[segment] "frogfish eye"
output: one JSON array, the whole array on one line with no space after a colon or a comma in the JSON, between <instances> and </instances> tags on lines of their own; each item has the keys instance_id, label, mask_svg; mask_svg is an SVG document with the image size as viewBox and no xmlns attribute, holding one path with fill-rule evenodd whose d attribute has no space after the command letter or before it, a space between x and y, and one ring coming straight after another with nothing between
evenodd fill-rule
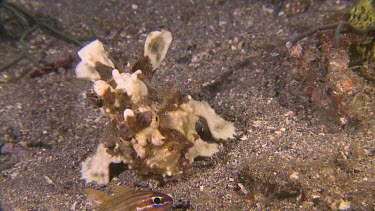
<instances>
[{"instance_id":1,"label":"frogfish eye","mask_svg":"<svg viewBox=\"0 0 375 211\"><path fill-rule=\"evenodd\" d=\"M152 200L153 204L158 205L163 203L163 201L161 197L154 197Z\"/></svg>"}]
</instances>

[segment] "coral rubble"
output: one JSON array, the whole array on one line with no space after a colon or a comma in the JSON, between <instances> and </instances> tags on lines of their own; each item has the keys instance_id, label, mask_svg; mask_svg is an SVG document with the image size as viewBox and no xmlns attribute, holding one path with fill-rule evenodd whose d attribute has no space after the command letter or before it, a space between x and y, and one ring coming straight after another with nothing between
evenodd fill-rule
<instances>
[{"instance_id":1,"label":"coral rubble","mask_svg":"<svg viewBox=\"0 0 375 211\"><path fill-rule=\"evenodd\" d=\"M153 86L150 81L154 73L165 57L173 36L168 30L150 32L146 40L144 54L138 62L122 71L118 70L110 59L101 42L97 40L90 43L77 53L82 60L77 66L75 71L77 78L93 81L93 90L87 92L87 97L107 115L111 117L110 123L94 155L87 158L82 164L82 178L89 182L94 181L100 184L105 184L109 182L109 164L123 162L140 174L150 174L163 176L164 178L179 175L188 169L196 157L201 156L209 157L219 151L219 143L209 143L201 139L196 129L197 122L202 121L211 134L214 140L233 138L235 131L234 125L217 115L207 102L199 102L175 88L158 88Z\"/></svg>"}]
</instances>

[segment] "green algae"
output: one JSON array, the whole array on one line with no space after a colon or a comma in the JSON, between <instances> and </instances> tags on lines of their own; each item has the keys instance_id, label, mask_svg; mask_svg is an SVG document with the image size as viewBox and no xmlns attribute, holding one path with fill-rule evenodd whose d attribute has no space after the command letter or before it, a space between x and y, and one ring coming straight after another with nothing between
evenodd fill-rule
<instances>
[{"instance_id":1,"label":"green algae","mask_svg":"<svg viewBox=\"0 0 375 211\"><path fill-rule=\"evenodd\" d=\"M349 21L353 27L357 28L358 29L364 30L374 25L375 19L375 11L373 5L373 0L360 0L353 8L350 12L350 17Z\"/></svg>"}]
</instances>

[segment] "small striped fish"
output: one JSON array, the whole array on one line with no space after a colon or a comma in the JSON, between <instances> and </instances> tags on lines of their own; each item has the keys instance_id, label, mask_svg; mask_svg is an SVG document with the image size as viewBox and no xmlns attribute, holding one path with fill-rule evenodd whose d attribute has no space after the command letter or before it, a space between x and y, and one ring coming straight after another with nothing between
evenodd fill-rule
<instances>
[{"instance_id":1,"label":"small striped fish","mask_svg":"<svg viewBox=\"0 0 375 211\"><path fill-rule=\"evenodd\" d=\"M123 187L112 184L107 185L116 191L114 198L100 191L92 189L85 189L86 194L88 195L89 201L96 205L95 210L98 211L167 211L171 206L174 200L169 196L163 193L154 191L136 191L127 189Z\"/></svg>"}]
</instances>

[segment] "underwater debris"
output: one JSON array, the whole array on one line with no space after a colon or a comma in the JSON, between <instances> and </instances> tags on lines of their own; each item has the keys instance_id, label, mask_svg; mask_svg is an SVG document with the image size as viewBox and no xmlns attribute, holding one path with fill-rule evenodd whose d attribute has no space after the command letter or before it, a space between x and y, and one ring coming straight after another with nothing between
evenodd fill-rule
<instances>
[{"instance_id":1,"label":"underwater debris","mask_svg":"<svg viewBox=\"0 0 375 211\"><path fill-rule=\"evenodd\" d=\"M2 14L0 11L0 38L3 38L11 40L16 40L20 43L21 47L20 52L16 55L8 62L0 65L0 72L4 71L18 62L23 59L27 59L31 61L35 66L39 68L43 68L37 60L29 51L29 49L26 43L26 39L35 31L39 29L43 30L44 32L57 38L76 45L82 46L82 41L93 40L96 36L91 29L90 33L92 33L87 37L78 37L74 36L69 33L62 31L58 29L54 26L50 24L47 20L34 14L30 11L22 6L16 3L6 0L0 0L0 9L3 9ZM22 33L19 35L15 35L9 31L5 25L9 19L13 18L16 20L16 26L22 28Z\"/></svg>"},{"instance_id":2,"label":"underwater debris","mask_svg":"<svg viewBox=\"0 0 375 211\"><path fill-rule=\"evenodd\" d=\"M139 211L146 210L158 210L163 211L167 210L171 207L173 203L173 199L169 196L163 193L155 191L138 191L130 190L121 186L116 185L112 184L108 184L108 186L114 189L116 193L114 197L111 197L103 192L93 189L85 189L86 194L87 194L90 202L98 206L94 210L100 211L111 210L109 211L123 210L127 210L131 211L135 210Z\"/></svg>"},{"instance_id":3,"label":"underwater debris","mask_svg":"<svg viewBox=\"0 0 375 211\"><path fill-rule=\"evenodd\" d=\"M194 101L191 96L183 93L175 88L156 88L150 82L151 77L164 58L173 37L169 31L163 30L150 33L146 40L144 55L140 59L133 67L121 72L114 67L113 63L109 58L101 42L97 40L90 43L77 53L82 60L77 66L75 71L77 78L85 79L94 82L93 87L94 92L89 92L90 99L93 99L103 112L111 117L110 125L107 133L103 136L95 154L87 158L82 164L82 178L89 182L94 181L100 184L106 184L110 181L109 172L109 164L123 162L140 174L150 174L162 176L166 178L181 174L190 168L196 157L201 156L209 157L219 151L219 143L209 143L201 139L196 130L197 121L202 121L210 132L214 140L223 140L234 137L235 131L234 125L217 115L207 102Z\"/></svg>"},{"instance_id":4,"label":"underwater debris","mask_svg":"<svg viewBox=\"0 0 375 211\"><path fill-rule=\"evenodd\" d=\"M351 33L366 37L367 36L371 38L375 29L375 24L374 26L375 18L375 10L373 4L373 0L359 0L354 7L350 10L350 17L348 21L341 21L336 23L324 25L308 31L298 36L292 40L287 42L286 45L287 49L289 49L295 45L299 41L320 31L335 29L335 47L338 47L340 42L340 35L343 33Z\"/></svg>"},{"instance_id":5,"label":"underwater debris","mask_svg":"<svg viewBox=\"0 0 375 211\"><path fill-rule=\"evenodd\" d=\"M294 66L289 73L298 83L304 91L298 100L298 104L305 104L304 111L311 112L315 112L314 118L326 121L345 129L351 128L357 130L361 130L371 134L375 131L374 116L375 101L374 94L374 78L375 74L374 69L374 43L370 37L360 37L349 35L342 35L341 48L334 48L335 42L332 35L334 33L327 31L319 33L318 40L318 46L312 45L307 45L304 50L301 58L297 57L294 61ZM294 87L293 94L297 96ZM333 126L330 130L336 130ZM313 107L308 106L313 105Z\"/></svg>"}]
</instances>

